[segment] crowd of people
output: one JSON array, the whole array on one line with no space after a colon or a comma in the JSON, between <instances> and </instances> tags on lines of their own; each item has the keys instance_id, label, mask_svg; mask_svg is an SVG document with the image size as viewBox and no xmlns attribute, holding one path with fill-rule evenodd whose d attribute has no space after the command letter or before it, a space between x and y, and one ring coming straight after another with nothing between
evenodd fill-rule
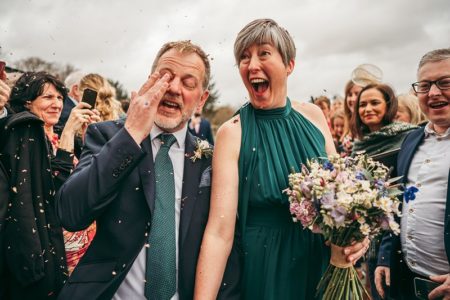
<instances>
[{"instance_id":1,"label":"crowd of people","mask_svg":"<svg viewBox=\"0 0 450 300\"><path fill-rule=\"evenodd\" d=\"M401 236L385 233L374 239L356 242L342 250L348 262L369 267L365 271L373 299L422 299L417 293L417 280L431 280L425 292L432 299L450 299L450 195L449 190L450 158L450 48L431 50L419 62L417 78L409 94L399 95L377 75L367 70L355 74L345 86L343 99L320 96L308 103L291 99L288 92L288 78L295 68L296 47L288 31L270 19L257 19L246 25L237 35L234 45L234 58L250 100L219 128L214 141L209 122L200 116L207 98L211 69L208 57L201 47L189 41L167 42L156 54L150 75L138 92L132 92L126 112L116 99L114 88L100 74L73 72L63 82L46 72L26 72L11 84L1 73L0 89L0 299L321 299L315 290L330 260L329 244L320 236L291 221L287 194L281 192L289 186L288 175L310 159L339 153L342 157L364 152L391 167L392 176L401 176L405 190L415 187L418 192L402 201ZM97 94L94 106L82 100L85 90L94 90Z\"/></svg>"}]
</instances>

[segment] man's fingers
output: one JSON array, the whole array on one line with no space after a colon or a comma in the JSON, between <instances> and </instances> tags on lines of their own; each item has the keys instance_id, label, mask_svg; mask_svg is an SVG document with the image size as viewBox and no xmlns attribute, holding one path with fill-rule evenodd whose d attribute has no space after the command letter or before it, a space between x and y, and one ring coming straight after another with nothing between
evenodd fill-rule
<instances>
[{"instance_id":1,"label":"man's fingers","mask_svg":"<svg viewBox=\"0 0 450 300\"><path fill-rule=\"evenodd\" d=\"M375 271L375 283L376 289L379 295L383 298L384 298L384 290L382 284L382 270L379 268L378 267Z\"/></svg>"},{"instance_id":2,"label":"man's fingers","mask_svg":"<svg viewBox=\"0 0 450 300\"><path fill-rule=\"evenodd\" d=\"M430 276L430 279L433 281L440 283L444 283L448 276L450 275L447 274L443 274L445 275L434 275Z\"/></svg>"},{"instance_id":3,"label":"man's fingers","mask_svg":"<svg viewBox=\"0 0 450 300\"><path fill-rule=\"evenodd\" d=\"M136 98L137 94L135 91L132 91L131 93L130 102L134 100Z\"/></svg>"},{"instance_id":4,"label":"man's fingers","mask_svg":"<svg viewBox=\"0 0 450 300\"><path fill-rule=\"evenodd\" d=\"M431 299L436 299L444 295L444 294L446 287L443 285L441 285L431 291L428 295L428 298Z\"/></svg>"},{"instance_id":5,"label":"man's fingers","mask_svg":"<svg viewBox=\"0 0 450 300\"><path fill-rule=\"evenodd\" d=\"M155 72L149 76L147 80L142 86L139 91L138 94L140 96L147 92L151 87L153 87L156 82L160 79L161 79L159 72Z\"/></svg>"}]
</instances>

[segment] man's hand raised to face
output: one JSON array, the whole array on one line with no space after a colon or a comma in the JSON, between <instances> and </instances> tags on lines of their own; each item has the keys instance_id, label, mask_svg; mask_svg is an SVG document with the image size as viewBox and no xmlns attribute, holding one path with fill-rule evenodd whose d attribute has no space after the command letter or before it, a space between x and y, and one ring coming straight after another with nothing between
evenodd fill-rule
<instances>
[{"instance_id":1,"label":"man's hand raised to face","mask_svg":"<svg viewBox=\"0 0 450 300\"><path fill-rule=\"evenodd\" d=\"M127 119L125 123L125 127L126 129L138 145L148 136L152 128L160 101L168 89L170 76L166 74L161 77L159 73L155 72L147 80L140 89L138 93L132 91L130 105L127 114Z\"/></svg>"}]
</instances>

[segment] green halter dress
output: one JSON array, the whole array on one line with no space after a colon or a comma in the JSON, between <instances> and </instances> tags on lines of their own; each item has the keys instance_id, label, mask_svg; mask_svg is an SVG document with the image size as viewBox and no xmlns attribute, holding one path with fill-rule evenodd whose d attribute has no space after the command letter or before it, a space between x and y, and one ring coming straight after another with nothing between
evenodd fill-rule
<instances>
[{"instance_id":1,"label":"green halter dress","mask_svg":"<svg viewBox=\"0 0 450 300\"><path fill-rule=\"evenodd\" d=\"M315 299L316 287L329 261L329 251L321 236L301 227L300 223L294 223L290 214L288 198L282 191L288 187L288 175L293 171L299 172L302 163L306 163L309 158L326 156L324 136L312 123L291 107L290 99L287 99L286 107L267 110L256 110L249 103L239 110L242 130L242 138L239 162L239 188L238 225L241 231L244 251L243 299L303 299L307 300Z\"/></svg>"}]
</instances>

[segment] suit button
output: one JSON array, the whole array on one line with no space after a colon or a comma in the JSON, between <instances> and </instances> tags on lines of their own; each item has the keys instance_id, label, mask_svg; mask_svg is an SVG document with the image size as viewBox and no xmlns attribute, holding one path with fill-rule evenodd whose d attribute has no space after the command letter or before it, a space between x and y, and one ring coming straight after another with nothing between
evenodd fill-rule
<instances>
[{"instance_id":1,"label":"suit button","mask_svg":"<svg viewBox=\"0 0 450 300\"><path fill-rule=\"evenodd\" d=\"M112 271L112 275L115 276L117 275L116 271Z\"/></svg>"}]
</instances>

